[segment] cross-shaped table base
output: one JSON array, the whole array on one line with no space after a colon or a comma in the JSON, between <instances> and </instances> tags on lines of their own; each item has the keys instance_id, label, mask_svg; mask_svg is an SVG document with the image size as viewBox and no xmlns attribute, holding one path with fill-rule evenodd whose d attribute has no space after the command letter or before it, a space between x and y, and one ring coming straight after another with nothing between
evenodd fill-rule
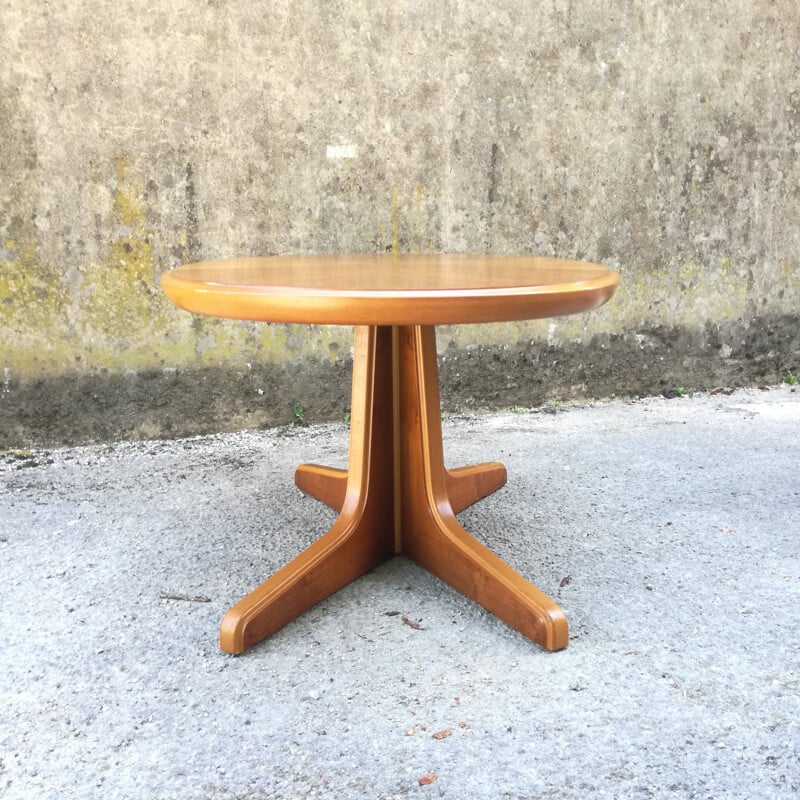
<instances>
[{"instance_id":1,"label":"cross-shaped table base","mask_svg":"<svg viewBox=\"0 0 800 800\"><path fill-rule=\"evenodd\" d=\"M558 605L465 531L454 514L506 484L505 466L492 462L451 470L444 467L434 326L392 326L356 327L352 395L349 466L346 471L307 463L296 469L296 486L340 512L338 519L326 534L230 609L220 625L220 647L230 653L241 653L368 570L401 552L549 651L568 645L568 621Z\"/></svg>"}]
</instances>

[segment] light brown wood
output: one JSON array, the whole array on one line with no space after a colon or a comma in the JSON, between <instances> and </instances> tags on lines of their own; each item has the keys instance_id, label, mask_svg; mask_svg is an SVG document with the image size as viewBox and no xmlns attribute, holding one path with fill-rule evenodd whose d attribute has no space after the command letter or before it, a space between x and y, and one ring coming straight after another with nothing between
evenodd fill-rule
<instances>
[{"instance_id":1,"label":"light brown wood","mask_svg":"<svg viewBox=\"0 0 800 800\"><path fill-rule=\"evenodd\" d=\"M458 513L506 484L507 474L504 464L497 462L487 462L446 471L446 492L454 512ZM342 508L345 496L347 483L348 470L312 464L304 464L297 467L295 474L295 483L300 490L339 512Z\"/></svg>"},{"instance_id":2,"label":"light brown wood","mask_svg":"<svg viewBox=\"0 0 800 800\"><path fill-rule=\"evenodd\" d=\"M488 255L395 255L280 256L203 262L182 266L161 276L161 287L174 303L185 310L208 315L253 320L321 324L374 325L441 324L518 320L566 315L596 308L611 298L620 277L615 271L593 264L548 258Z\"/></svg>"},{"instance_id":3,"label":"light brown wood","mask_svg":"<svg viewBox=\"0 0 800 800\"><path fill-rule=\"evenodd\" d=\"M295 483L300 490L320 501L337 511L341 511L346 494L348 475L348 471L314 464L305 464L297 467L295 474Z\"/></svg>"},{"instance_id":4,"label":"light brown wood","mask_svg":"<svg viewBox=\"0 0 800 800\"><path fill-rule=\"evenodd\" d=\"M468 466L446 471L445 478L446 494L454 513L458 513L474 503L505 485L507 478L506 467L500 462L487 462L479 464Z\"/></svg>"},{"instance_id":5,"label":"light brown wood","mask_svg":"<svg viewBox=\"0 0 800 800\"><path fill-rule=\"evenodd\" d=\"M338 519L326 534L230 609L222 620L220 631L220 648L230 653L240 653L285 625L301 613L394 554L393 517L392 443L393 437L392 419L380 411L392 405L392 344L390 336L379 336L376 328L357 330L353 374L349 465L345 494ZM314 470L301 470L301 474L324 474Z\"/></svg>"},{"instance_id":6,"label":"light brown wood","mask_svg":"<svg viewBox=\"0 0 800 800\"><path fill-rule=\"evenodd\" d=\"M356 325L348 470L306 464L296 468L296 486L340 512L332 529L228 611L221 624L220 645L225 652L240 653L274 632L313 605L395 553L403 553L547 649L556 650L568 645L568 627L564 614L554 602L466 532L454 514L506 484L505 466L495 461L447 471L444 465L439 403L434 324L497 321L562 315L598 307L614 293L619 277L616 272L591 264L537 258L494 256L326 256L227 260L183 266L162 276L163 289L178 306L197 313L263 321Z\"/></svg>"},{"instance_id":7,"label":"light brown wood","mask_svg":"<svg viewBox=\"0 0 800 800\"><path fill-rule=\"evenodd\" d=\"M403 440L398 445L402 454L402 551L416 562L489 610L509 625L549 650L561 649L568 644L568 627L565 615L554 602L466 532L457 521L447 494L447 478L444 466L434 328L414 326L400 328L400 368L401 414L404 432Z\"/></svg>"},{"instance_id":8,"label":"light brown wood","mask_svg":"<svg viewBox=\"0 0 800 800\"><path fill-rule=\"evenodd\" d=\"M229 653L240 653L295 618L299 614L398 551L406 555L548 650L560 649L568 643L567 621L557 605L471 536L456 522L455 513L506 484L505 466L493 462L447 471L443 459L434 328L427 326L379 327L356 328L349 466L347 471L316 465L300 465L295 476L297 486L341 513L328 533L232 608L221 622L220 647Z\"/></svg>"}]
</instances>

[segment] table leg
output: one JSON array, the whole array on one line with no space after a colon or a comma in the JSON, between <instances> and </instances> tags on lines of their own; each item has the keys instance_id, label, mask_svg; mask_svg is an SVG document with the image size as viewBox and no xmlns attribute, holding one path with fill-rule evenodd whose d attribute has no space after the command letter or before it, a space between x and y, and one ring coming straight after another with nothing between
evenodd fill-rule
<instances>
[{"instance_id":1,"label":"table leg","mask_svg":"<svg viewBox=\"0 0 800 800\"><path fill-rule=\"evenodd\" d=\"M505 466L498 462L488 462L445 471L445 492L454 513L458 513L479 500L487 496L505 485L507 478Z\"/></svg>"},{"instance_id":2,"label":"table leg","mask_svg":"<svg viewBox=\"0 0 800 800\"><path fill-rule=\"evenodd\" d=\"M312 464L304 464L297 467L295 474L295 484L303 492L322 502L337 511L341 511L346 494L348 471L341 469Z\"/></svg>"},{"instance_id":3,"label":"table leg","mask_svg":"<svg viewBox=\"0 0 800 800\"><path fill-rule=\"evenodd\" d=\"M455 514L461 511L504 486L507 480L507 474L504 465L498 462L488 462L479 464L446 470L446 493ZM341 511L346 491L348 470L313 464L304 464L297 467L295 475L296 486L302 491L327 505L337 511Z\"/></svg>"},{"instance_id":4,"label":"table leg","mask_svg":"<svg viewBox=\"0 0 800 800\"><path fill-rule=\"evenodd\" d=\"M326 534L230 609L222 620L220 631L220 648L228 653L240 653L282 627L301 613L394 554L393 476L393 423L391 414L381 413L393 407L392 382L392 344L391 329L357 328L353 375L349 467L343 494L336 470L317 467L307 468L301 481L326 503L338 505L341 499L340 514L332 528Z\"/></svg>"},{"instance_id":5,"label":"table leg","mask_svg":"<svg viewBox=\"0 0 800 800\"><path fill-rule=\"evenodd\" d=\"M232 608L221 622L220 643L224 651L238 654L272 633L295 617L396 552L403 553L547 649L556 650L566 646L569 632L564 614L554 602L466 532L457 521L454 514L504 485L507 476L503 464L492 462L448 471L444 468L434 328L428 326L358 327L356 332L348 471L311 464L299 466L294 477L299 488L341 512L335 524L325 535Z\"/></svg>"},{"instance_id":6,"label":"table leg","mask_svg":"<svg viewBox=\"0 0 800 800\"><path fill-rule=\"evenodd\" d=\"M475 600L509 625L547 649L558 650L568 644L568 627L566 617L558 605L465 531L456 520L448 489L453 473L448 474L444 468L434 328L416 326L399 328L399 382L402 437L398 444L401 454L401 550L413 560L458 590ZM501 465L487 465L488 484L499 481ZM478 480L483 465L478 466L475 476L468 469L460 474Z\"/></svg>"}]
</instances>

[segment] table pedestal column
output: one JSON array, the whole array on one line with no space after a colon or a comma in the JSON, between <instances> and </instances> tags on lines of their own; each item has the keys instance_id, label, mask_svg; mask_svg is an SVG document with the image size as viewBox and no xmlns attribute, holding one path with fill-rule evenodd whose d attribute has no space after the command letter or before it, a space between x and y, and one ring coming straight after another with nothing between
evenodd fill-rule
<instances>
[{"instance_id":1,"label":"table pedestal column","mask_svg":"<svg viewBox=\"0 0 800 800\"><path fill-rule=\"evenodd\" d=\"M562 649L568 642L568 624L560 607L464 530L454 514L506 484L506 470L496 461L448 471L444 466L434 328L430 326L356 327L348 470L342 470L311 464L299 466L295 476L297 487L339 511L339 517L326 534L233 607L223 619L220 632L221 649L239 654L363 573L397 553L404 554L498 616L502 620L548 650Z\"/></svg>"}]
</instances>

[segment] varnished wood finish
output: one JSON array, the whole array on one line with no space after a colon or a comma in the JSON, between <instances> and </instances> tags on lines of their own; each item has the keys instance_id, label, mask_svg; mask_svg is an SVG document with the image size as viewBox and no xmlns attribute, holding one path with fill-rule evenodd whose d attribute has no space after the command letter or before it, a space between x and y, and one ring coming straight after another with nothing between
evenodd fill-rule
<instances>
[{"instance_id":1,"label":"varnished wood finish","mask_svg":"<svg viewBox=\"0 0 800 800\"><path fill-rule=\"evenodd\" d=\"M313 464L305 464L297 467L295 474L295 484L302 491L327 505L336 511L341 511L346 494L348 472L345 470Z\"/></svg>"},{"instance_id":2,"label":"varnished wood finish","mask_svg":"<svg viewBox=\"0 0 800 800\"><path fill-rule=\"evenodd\" d=\"M357 330L353 374L349 467L345 494L338 519L326 534L230 609L222 620L220 631L220 648L230 653L240 653L282 627L301 613L394 554L393 515L393 430L391 417L381 411L392 406L392 348L391 333L380 335L377 328Z\"/></svg>"},{"instance_id":3,"label":"varnished wood finish","mask_svg":"<svg viewBox=\"0 0 800 800\"><path fill-rule=\"evenodd\" d=\"M482 605L508 624L549 650L561 649L568 644L568 625L563 612L554 602L466 532L457 521L447 494L447 475L444 467L434 328L413 326L400 328L400 385L405 434L399 445L402 453L402 530L403 552L423 567Z\"/></svg>"},{"instance_id":4,"label":"varnished wood finish","mask_svg":"<svg viewBox=\"0 0 800 800\"><path fill-rule=\"evenodd\" d=\"M547 258L489 255L396 255L280 256L203 262L179 267L161 276L161 287L176 305L192 312L221 317L278 322L359 325L424 325L517 320L559 316L594 309L610 299L620 278L616 272L594 264Z\"/></svg>"},{"instance_id":5,"label":"varnished wood finish","mask_svg":"<svg viewBox=\"0 0 800 800\"><path fill-rule=\"evenodd\" d=\"M504 464L497 462L488 462L445 471L446 493L453 510L456 514L505 485L507 478L507 474ZM347 470L312 464L306 464L296 467L295 482L299 489L337 511L341 510L345 496L347 481Z\"/></svg>"},{"instance_id":6,"label":"varnished wood finish","mask_svg":"<svg viewBox=\"0 0 800 800\"><path fill-rule=\"evenodd\" d=\"M445 471L445 482L446 494L454 513L458 513L471 505L505 485L507 478L506 468L501 462L488 462Z\"/></svg>"},{"instance_id":7,"label":"varnished wood finish","mask_svg":"<svg viewBox=\"0 0 800 800\"><path fill-rule=\"evenodd\" d=\"M230 610L221 624L221 649L238 654L383 560L400 551L547 649L556 650L567 645L569 629L560 607L467 533L459 524L454 514L504 485L507 473L502 463L492 462L448 471L444 466L434 328L429 326L358 327L356 331L349 461L348 471L316 465L300 465L295 476L297 486L341 513L329 532Z\"/></svg>"},{"instance_id":8,"label":"varnished wood finish","mask_svg":"<svg viewBox=\"0 0 800 800\"><path fill-rule=\"evenodd\" d=\"M556 650L568 645L568 628L564 614L555 603L465 531L454 514L506 484L506 470L497 461L447 471L443 460L434 324L499 321L556 316L592 309L607 301L617 287L618 273L596 265L543 258L492 256L350 256L278 257L207 262L184 266L162 276L162 288L179 307L201 314L262 321L356 325L348 470L310 464L301 465L295 473L296 486L340 512L335 524L326 534L233 607L222 620L219 643L226 652L239 653L271 634L313 605L395 553L403 553L547 649Z\"/></svg>"}]
</instances>

